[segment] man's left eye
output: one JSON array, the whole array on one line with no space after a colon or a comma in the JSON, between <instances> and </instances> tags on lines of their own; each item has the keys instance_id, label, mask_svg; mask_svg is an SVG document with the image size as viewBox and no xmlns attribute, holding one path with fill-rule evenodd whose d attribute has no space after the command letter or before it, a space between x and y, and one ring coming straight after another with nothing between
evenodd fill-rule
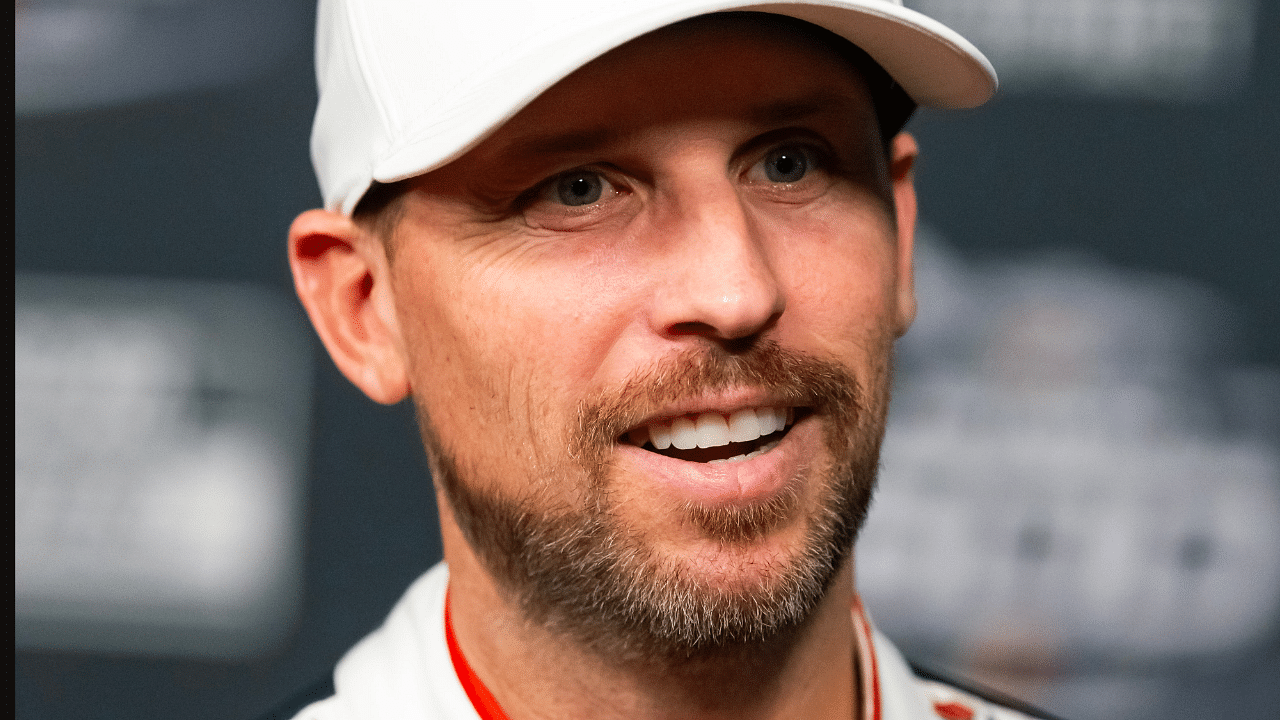
<instances>
[{"instance_id":1,"label":"man's left eye","mask_svg":"<svg viewBox=\"0 0 1280 720\"><path fill-rule=\"evenodd\" d=\"M554 193L557 200L567 206L574 207L588 205L599 201L604 193L606 183L598 173L580 171L560 177L556 182L554 188Z\"/></svg>"},{"instance_id":2,"label":"man's left eye","mask_svg":"<svg viewBox=\"0 0 1280 720\"><path fill-rule=\"evenodd\" d=\"M833 183L831 153L822 146L798 142L790 142L773 146L760 154L743 176L745 182L766 197L785 203L800 203L809 201L821 196Z\"/></svg>"},{"instance_id":3,"label":"man's left eye","mask_svg":"<svg viewBox=\"0 0 1280 720\"><path fill-rule=\"evenodd\" d=\"M815 164L812 152L800 146L784 146L771 151L763 158L762 165L766 178L771 182L789 184L798 182L804 178Z\"/></svg>"}]
</instances>

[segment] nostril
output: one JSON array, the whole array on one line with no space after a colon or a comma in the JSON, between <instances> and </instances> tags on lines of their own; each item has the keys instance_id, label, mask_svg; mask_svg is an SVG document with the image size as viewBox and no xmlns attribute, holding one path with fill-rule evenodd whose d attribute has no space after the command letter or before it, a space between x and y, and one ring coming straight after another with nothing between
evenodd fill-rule
<instances>
[{"instance_id":1,"label":"nostril","mask_svg":"<svg viewBox=\"0 0 1280 720\"><path fill-rule=\"evenodd\" d=\"M670 336L699 336L713 339L727 352L733 354L741 354L749 352L761 344L766 333L776 323L776 316L748 333L740 335L725 335L717 328L703 322L684 322L671 325L667 331Z\"/></svg>"},{"instance_id":2,"label":"nostril","mask_svg":"<svg viewBox=\"0 0 1280 720\"><path fill-rule=\"evenodd\" d=\"M680 322L671 326L667 331L672 335L707 335L712 334L716 331L710 325L700 322Z\"/></svg>"}]
</instances>

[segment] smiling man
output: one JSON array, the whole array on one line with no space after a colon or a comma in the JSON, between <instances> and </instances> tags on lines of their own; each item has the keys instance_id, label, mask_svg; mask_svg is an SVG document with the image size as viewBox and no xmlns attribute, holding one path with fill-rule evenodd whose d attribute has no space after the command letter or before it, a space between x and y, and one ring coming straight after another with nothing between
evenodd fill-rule
<instances>
[{"instance_id":1,"label":"smiling man","mask_svg":"<svg viewBox=\"0 0 1280 720\"><path fill-rule=\"evenodd\" d=\"M916 203L912 182L916 143L900 129L917 102L944 107L976 106L994 92L994 73L975 48L943 26L888 0L738 6L703 0L424 3L387 0L320 3L317 58L320 96L311 149L327 207L302 214L290 229L290 257L299 295L336 366L375 402L414 401L440 504L445 561L414 584L383 626L340 661L333 684L300 718L823 718L1022 717L947 685L917 678L869 622L854 593L852 548L873 490L889 395L892 346L915 316L911 259Z\"/></svg>"}]
</instances>

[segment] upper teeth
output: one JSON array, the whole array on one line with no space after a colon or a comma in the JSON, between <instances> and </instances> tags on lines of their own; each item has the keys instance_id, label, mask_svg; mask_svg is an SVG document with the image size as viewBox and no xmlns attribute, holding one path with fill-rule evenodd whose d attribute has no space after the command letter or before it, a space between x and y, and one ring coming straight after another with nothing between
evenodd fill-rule
<instances>
[{"instance_id":1,"label":"upper teeth","mask_svg":"<svg viewBox=\"0 0 1280 720\"><path fill-rule=\"evenodd\" d=\"M664 450L673 446L678 449L709 448L722 446L734 442L748 442L784 429L793 420L793 411L789 408L760 407L743 409L728 415L716 412L707 412L692 416L685 416L666 421L659 421L631 431L628 436L631 442L639 447L650 441L656 450Z\"/></svg>"}]
</instances>

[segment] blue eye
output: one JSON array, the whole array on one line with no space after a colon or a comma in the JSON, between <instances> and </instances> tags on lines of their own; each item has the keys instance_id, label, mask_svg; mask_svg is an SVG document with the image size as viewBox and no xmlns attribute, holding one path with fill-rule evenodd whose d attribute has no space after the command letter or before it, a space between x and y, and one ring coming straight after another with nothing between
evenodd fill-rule
<instances>
[{"instance_id":1,"label":"blue eye","mask_svg":"<svg viewBox=\"0 0 1280 720\"><path fill-rule=\"evenodd\" d=\"M579 206L588 205L599 201L603 193L604 185L602 179L598 174L589 172L578 172L561 177L556 183L555 187L556 195L559 201L568 206Z\"/></svg>"},{"instance_id":2,"label":"blue eye","mask_svg":"<svg viewBox=\"0 0 1280 720\"><path fill-rule=\"evenodd\" d=\"M781 183L795 183L804 178L810 168L811 163L809 155L804 149L792 146L772 150L763 160L766 177L772 182Z\"/></svg>"}]
</instances>

